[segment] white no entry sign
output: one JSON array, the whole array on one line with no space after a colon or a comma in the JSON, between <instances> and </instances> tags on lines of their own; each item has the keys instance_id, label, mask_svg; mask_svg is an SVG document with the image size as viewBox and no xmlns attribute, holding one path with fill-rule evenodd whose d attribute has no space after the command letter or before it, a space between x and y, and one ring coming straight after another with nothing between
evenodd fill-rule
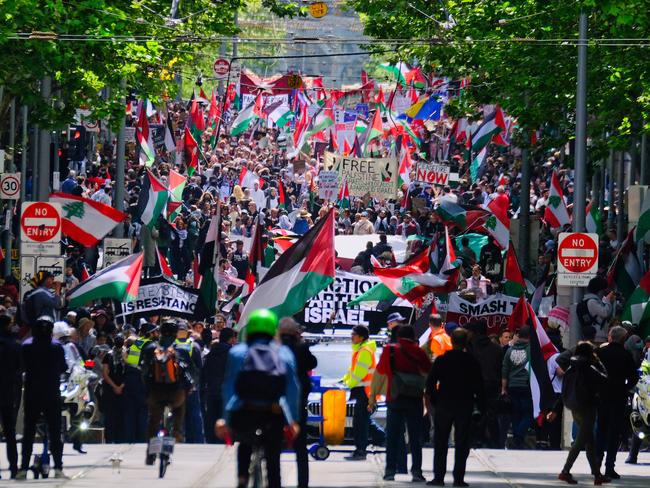
<instances>
[{"instance_id":1,"label":"white no entry sign","mask_svg":"<svg viewBox=\"0 0 650 488\"><path fill-rule=\"evenodd\" d=\"M557 261L558 285L565 286L578 286L582 287L587 286L589 281L595 276L598 268L598 234L594 233L579 233L560 233L559 238Z\"/></svg>"},{"instance_id":2,"label":"white no entry sign","mask_svg":"<svg viewBox=\"0 0 650 488\"><path fill-rule=\"evenodd\" d=\"M60 255L61 225L61 209L60 204L56 203L42 202L23 202L21 209L21 254L46 255Z\"/></svg>"}]
</instances>

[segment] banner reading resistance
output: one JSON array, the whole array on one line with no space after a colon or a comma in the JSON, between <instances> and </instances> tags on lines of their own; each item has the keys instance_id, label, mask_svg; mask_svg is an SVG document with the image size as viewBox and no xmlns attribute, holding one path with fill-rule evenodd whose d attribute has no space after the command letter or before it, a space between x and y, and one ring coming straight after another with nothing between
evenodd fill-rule
<instances>
[{"instance_id":1,"label":"banner reading resistance","mask_svg":"<svg viewBox=\"0 0 650 488\"><path fill-rule=\"evenodd\" d=\"M120 303L117 309L122 311L117 315L133 315L137 316L164 315L175 317L194 318L195 309L198 298L198 294L195 289L178 285L161 276L153 278L142 279L137 298L133 301Z\"/></svg>"}]
</instances>

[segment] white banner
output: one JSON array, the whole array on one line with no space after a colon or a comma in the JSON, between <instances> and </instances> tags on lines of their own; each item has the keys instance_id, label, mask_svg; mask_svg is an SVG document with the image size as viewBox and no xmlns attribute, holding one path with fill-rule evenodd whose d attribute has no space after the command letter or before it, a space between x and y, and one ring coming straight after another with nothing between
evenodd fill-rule
<instances>
[{"instance_id":1,"label":"white banner","mask_svg":"<svg viewBox=\"0 0 650 488\"><path fill-rule=\"evenodd\" d=\"M395 197L397 193L397 160L393 158L373 158L343 157L326 151L324 158L324 167L339 172L339 186L345 177L351 196L363 196L369 193L371 197L383 198Z\"/></svg>"},{"instance_id":2,"label":"white banner","mask_svg":"<svg viewBox=\"0 0 650 488\"><path fill-rule=\"evenodd\" d=\"M488 324L488 334L498 333L502 328L507 326L509 318L519 299L501 294L492 295L485 299L474 303L468 301L460 297L459 293L450 293L446 321L453 322L463 326L475 318L485 319Z\"/></svg>"}]
</instances>

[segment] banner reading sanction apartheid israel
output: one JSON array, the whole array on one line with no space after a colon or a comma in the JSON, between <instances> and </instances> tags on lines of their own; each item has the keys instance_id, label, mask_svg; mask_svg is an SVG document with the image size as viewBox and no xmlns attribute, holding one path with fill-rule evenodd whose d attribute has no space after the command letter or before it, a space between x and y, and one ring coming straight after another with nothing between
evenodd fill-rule
<instances>
[{"instance_id":1,"label":"banner reading sanction apartheid israel","mask_svg":"<svg viewBox=\"0 0 650 488\"><path fill-rule=\"evenodd\" d=\"M345 178L351 196L364 196L369 193L371 197L383 198L395 197L397 193L397 183L398 175L396 158L369 158L340 156L330 152L325 152L324 159L324 165L326 169L330 169L338 172L339 186Z\"/></svg>"},{"instance_id":2,"label":"banner reading sanction apartheid israel","mask_svg":"<svg viewBox=\"0 0 650 488\"><path fill-rule=\"evenodd\" d=\"M325 329L350 329L356 325L367 325L372 333L377 333L382 328L386 327L386 320L390 312L398 311L403 315L408 318L411 312L410 303L400 299L394 300L390 303L379 303L367 302L359 307L348 307L348 303L368 290L380 281L376 276L362 275L338 270L334 281L330 286L308 301L305 305L304 310L295 315L295 319L306 327L309 332L320 333Z\"/></svg>"}]
</instances>

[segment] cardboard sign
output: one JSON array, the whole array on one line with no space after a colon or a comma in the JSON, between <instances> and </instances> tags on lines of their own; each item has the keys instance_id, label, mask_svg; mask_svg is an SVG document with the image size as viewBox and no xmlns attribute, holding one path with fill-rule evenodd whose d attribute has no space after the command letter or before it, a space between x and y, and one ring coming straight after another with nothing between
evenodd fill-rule
<instances>
[{"instance_id":1,"label":"cardboard sign","mask_svg":"<svg viewBox=\"0 0 650 488\"><path fill-rule=\"evenodd\" d=\"M450 166L435 163L417 162L415 181L432 185L440 185L444 186L449 184Z\"/></svg>"},{"instance_id":2,"label":"cardboard sign","mask_svg":"<svg viewBox=\"0 0 650 488\"><path fill-rule=\"evenodd\" d=\"M325 152L324 167L339 172L339 186L345 177L351 196L361 196L368 195L379 198L393 198L397 193L398 166L396 158L371 158L343 157L330 152Z\"/></svg>"},{"instance_id":3,"label":"cardboard sign","mask_svg":"<svg viewBox=\"0 0 650 488\"><path fill-rule=\"evenodd\" d=\"M318 184L318 194L319 198L327 200L333 200L337 197L338 191L338 174L336 171L326 170L321 170L318 176L319 179Z\"/></svg>"}]
</instances>

